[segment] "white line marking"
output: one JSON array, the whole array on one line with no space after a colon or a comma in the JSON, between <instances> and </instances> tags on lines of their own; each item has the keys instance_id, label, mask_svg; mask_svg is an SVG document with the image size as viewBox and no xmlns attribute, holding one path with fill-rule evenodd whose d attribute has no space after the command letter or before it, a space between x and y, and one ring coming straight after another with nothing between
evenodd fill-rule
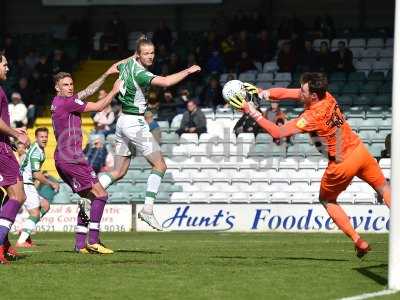
<instances>
[{"instance_id":1,"label":"white line marking","mask_svg":"<svg viewBox=\"0 0 400 300\"><path fill-rule=\"evenodd\" d=\"M382 291L372 293L368 293L357 295L355 296L338 299L339 300L361 300L370 298L383 296L393 294L400 292L396 290L384 290Z\"/></svg>"}]
</instances>

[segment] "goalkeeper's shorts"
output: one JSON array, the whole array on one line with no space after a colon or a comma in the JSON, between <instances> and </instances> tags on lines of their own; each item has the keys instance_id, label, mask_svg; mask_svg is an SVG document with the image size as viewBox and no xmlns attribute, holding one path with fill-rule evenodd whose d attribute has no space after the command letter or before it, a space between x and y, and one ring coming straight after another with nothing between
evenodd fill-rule
<instances>
[{"instance_id":1,"label":"goalkeeper's shorts","mask_svg":"<svg viewBox=\"0 0 400 300\"><path fill-rule=\"evenodd\" d=\"M377 190L385 184L386 180L376 160L368 151L364 144L360 143L353 152L347 157L345 161L338 163L330 161L321 180L320 193L320 199L327 201L335 201L341 192L345 190L351 182L355 175L356 176L368 183L373 188Z\"/></svg>"}]
</instances>

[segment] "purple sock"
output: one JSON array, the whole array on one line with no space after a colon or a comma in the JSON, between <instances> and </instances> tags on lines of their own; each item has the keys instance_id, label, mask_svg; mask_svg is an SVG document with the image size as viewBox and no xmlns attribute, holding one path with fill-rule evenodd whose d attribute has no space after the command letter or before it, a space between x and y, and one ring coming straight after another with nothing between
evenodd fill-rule
<instances>
[{"instance_id":1,"label":"purple sock","mask_svg":"<svg viewBox=\"0 0 400 300\"><path fill-rule=\"evenodd\" d=\"M78 214L77 221L77 225L75 231L75 249L81 249L85 248L86 244L86 237L88 229L87 230L87 225L81 216L79 212Z\"/></svg>"},{"instance_id":2,"label":"purple sock","mask_svg":"<svg viewBox=\"0 0 400 300\"><path fill-rule=\"evenodd\" d=\"M11 227L15 220L17 214L21 206L21 205L17 200L13 199L10 198L3 206L0 213L0 246L1 244L2 246L8 237L8 233Z\"/></svg>"},{"instance_id":3,"label":"purple sock","mask_svg":"<svg viewBox=\"0 0 400 300\"><path fill-rule=\"evenodd\" d=\"M99 242L99 238L100 222L103 214L104 208L105 205L107 201L107 197L100 197L93 200L92 199L90 215L89 234L89 244L94 244Z\"/></svg>"}]
</instances>

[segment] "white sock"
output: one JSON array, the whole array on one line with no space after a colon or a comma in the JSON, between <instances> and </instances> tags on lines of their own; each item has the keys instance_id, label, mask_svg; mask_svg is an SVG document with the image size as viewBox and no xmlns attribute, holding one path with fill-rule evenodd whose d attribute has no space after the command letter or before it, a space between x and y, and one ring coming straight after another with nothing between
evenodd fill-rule
<instances>
[{"instance_id":1,"label":"white sock","mask_svg":"<svg viewBox=\"0 0 400 300\"><path fill-rule=\"evenodd\" d=\"M152 212L153 210L154 201L158 192L162 179L162 178L164 174L158 171L154 170L153 170L149 176L148 178L146 194L144 204L144 210L147 212Z\"/></svg>"},{"instance_id":2,"label":"white sock","mask_svg":"<svg viewBox=\"0 0 400 300\"><path fill-rule=\"evenodd\" d=\"M36 223L32 220L28 218L28 219L25 220L21 234L17 242L20 243L24 243L29 237L31 233L35 228L36 227Z\"/></svg>"},{"instance_id":3,"label":"white sock","mask_svg":"<svg viewBox=\"0 0 400 300\"><path fill-rule=\"evenodd\" d=\"M100 183L104 189L107 189L114 181L112 177L109 173L100 173L98 177Z\"/></svg>"}]
</instances>

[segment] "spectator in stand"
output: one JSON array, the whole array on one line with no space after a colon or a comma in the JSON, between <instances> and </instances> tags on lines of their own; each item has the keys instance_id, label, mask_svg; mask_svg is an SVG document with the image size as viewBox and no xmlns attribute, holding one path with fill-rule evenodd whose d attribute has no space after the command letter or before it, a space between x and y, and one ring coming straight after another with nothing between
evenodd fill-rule
<instances>
[{"instance_id":1,"label":"spectator in stand","mask_svg":"<svg viewBox=\"0 0 400 300\"><path fill-rule=\"evenodd\" d=\"M292 72L295 70L296 66L296 56L294 52L292 51L290 43L284 43L281 50L279 52L277 60L277 63L279 67L279 72Z\"/></svg>"},{"instance_id":2,"label":"spectator in stand","mask_svg":"<svg viewBox=\"0 0 400 300\"><path fill-rule=\"evenodd\" d=\"M175 102L174 101L172 92L170 90L166 90L163 92L163 96L160 102L159 110L157 119L160 121L168 121L170 125L173 119L177 114L177 106Z\"/></svg>"},{"instance_id":3,"label":"spectator in stand","mask_svg":"<svg viewBox=\"0 0 400 300\"><path fill-rule=\"evenodd\" d=\"M309 39L304 42L304 49L300 56L299 60L299 64L298 68L300 72L311 72L316 71L318 67L317 62L318 64L318 54L313 48L312 43Z\"/></svg>"},{"instance_id":4,"label":"spectator in stand","mask_svg":"<svg viewBox=\"0 0 400 300\"><path fill-rule=\"evenodd\" d=\"M355 70L353 64L353 54L351 50L346 47L344 42L340 41L338 44L338 48L337 50L333 52L332 57L333 55L333 62L335 70L335 71L339 71L349 73L347 72L352 72Z\"/></svg>"},{"instance_id":5,"label":"spectator in stand","mask_svg":"<svg viewBox=\"0 0 400 300\"><path fill-rule=\"evenodd\" d=\"M158 123L154 120L154 116L152 112L150 111L146 111L144 115L145 120L147 123L149 127L150 131L157 142L158 143L160 144L161 140L161 136L162 134L161 129Z\"/></svg>"},{"instance_id":6,"label":"spectator in stand","mask_svg":"<svg viewBox=\"0 0 400 300\"><path fill-rule=\"evenodd\" d=\"M217 50L214 50L209 58L207 62L206 68L207 72L211 73L215 73L219 74L223 72L224 67L224 63L222 58Z\"/></svg>"},{"instance_id":7,"label":"spectator in stand","mask_svg":"<svg viewBox=\"0 0 400 300\"><path fill-rule=\"evenodd\" d=\"M27 65L25 64L25 60L22 58L18 58L16 62L15 68L10 71L13 71L15 73L15 77L19 78L24 77L28 78L29 77L31 72Z\"/></svg>"},{"instance_id":8,"label":"spectator in stand","mask_svg":"<svg viewBox=\"0 0 400 300\"><path fill-rule=\"evenodd\" d=\"M279 106L279 102L273 101L271 101L271 106L265 111L264 116L267 119L272 122L276 124L278 120L279 119L283 119L286 123L287 117L280 109Z\"/></svg>"},{"instance_id":9,"label":"spectator in stand","mask_svg":"<svg viewBox=\"0 0 400 300\"><path fill-rule=\"evenodd\" d=\"M218 106L222 106L226 103L224 103L224 99L222 97L222 88L219 82L215 77L211 77L208 82L208 83L203 89L200 98L202 107L210 107L214 109L215 110Z\"/></svg>"},{"instance_id":10,"label":"spectator in stand","mask_svg":"<svg viewBox=\"0 0 400 300\"><path fill-rule=\"evenodd\" d=\"M20 94L16 92L13 92L11 96L11 103L8 104L8 106L10 117L10 123L13 128L26 128L27 122L28 124L27 113L27 108L23 102Z\"/></svg>"},{"instance_id":11,"label":"spectator in stand","mask_svg":"<svg viewBox=\"0 0 400 300\"><path fill-rule=\"evenodd\" d=\"M385 139L385 149L381 151L381 158L391 158L391 134L388 134Z\"/></svg>"},{"instance_id":12,"label":"spectator in stand","mask_svg":"<svg viewBox=\"0 0 400 300\"><path fill-rule=\"evenodd\" d=\"M241 57L239 61L238 62L238 72L241 73L254 70L258 70L257 69L252 59L251 59L246 51L244 51L241 53Z\"/></svg>"},{"instance_id":13,"label":"spectator in stand","mask_svg":"<svg viewBox=\"0 0 400 300\"><path fill-rule=\"evenodd\" d=\"M180 64L179 59L176 53L171 53L170 57L169 58L168 67L168 71L170 74L179 72L182 68Z\"/></svg>"},{"instance_id":14,"label":"spectator in stand","mask_svg":"<svg viewBox=\"0 0 400 300\"><path fill-rule=\"evenodd\" d=\"M160 104L159 99L155 90L152 90L149 92L147 110L151 111L156 118L158 117L159 106Z\"/></svg>"},{"instance_id":15,"label":"spectator in stand","mask_svg":"<svg viewBox=\"0 0 400 300\"><path fill-rule=\"evenodd\" d=\"M34 49L30 49L32 50L29 50L27 55L24 60L26 65L30 70L31 72L35 67L36 65L39 61L39 57L37 53Z\"/></svg>"},{"instance_id":16,"label":"spectator in stand","mask_svg":"<svg viewBox=\"0 0 400 300\"><path fill-rule=\"evenodd\" d=\"M33 127L36 117L36 102L35 95L32 88L29 84L27 79L23 76L19 81L17 90L15 91L19 94L23 101L23 103L27 108L27 113L28 123L26 124L29 128Z\"/></svg>"},{"instance_id":17,"label":"spectator in stand","mask_svg":"<svg viewBox=\"0 0 400 300\"><path fill-rule=\"evenodd\" d=\"M327 42L323 41L320 46L320 51L318 54L318 71L326 73L330 73L332 70L332 64L333 66L332 59L332 55L329 49Z\"/></svg>"},{"instance_id":18,"label":"spectator in stand","mask_svg":"<svg viewBox=\"0 0 400 300\"><path fill-rule=\"evenodd\" d=\"M52 72L50 64L48 61L47 56L42 54L42 55L39 56L39 60L36 66L35 65L35 69L40 75L41 80L42 80L49 83L46 85L49 86L51 81ZM49 91L49 87L45 90Z\"/></svg>"},{"instance_id":19,"label":"spectator in stand","mask_svg":"<svg viewBox=\"0 0 400 300\"><path fill-rule=\"evenodd\" d=\"M189 100L187 104L187 111L184 112L181 123L180 128L176 132L179 136L184 133L195 133L199 134L207 132L206 122L206 118L204 114L197 106L196 102L193 100Z\"/></svg>"},{"instance_id":20,"label":"spectator in stand","mask_svg":"<svg viewBox=\"0 0 400 300\"><path fill-rule=\"evenodd\" d=\"M104 143L104 138L105 137L100 134L98 135L94 135L90 138L92 138L92 142L87 144L87 145L84 150L84 152L87 158L89 163L95 172L97 173L101 172L106 163L106 159L108 152Z\"/></svg>"},{"instance_id":21,"label":"spectator in stand","mask_svg":"<svg viewBox=\"0 0 400 300\"><path fill-rule=\"evenodd\" d=\"M181 87L183 88L180 88L179 94L175 101L175 102L177 106L177 113L180 114L185 112L187 107L187 103L191 100L190 98L190 94L189 90L185 87Z\"/></svg>"},{"instance_id":22,"label":"spectator in stand","mask_svg":"<svg viewBox=\"0 0 400 300\"><path fill-rule=\"evenodd\" d=\"M261 132L263 132L263 129L258 125L256 121L247 114L243 114L242 116L235 125L233 129L234 132L237 137L240 133L253 133L256 135ZM258 110L261 112L259 109Z\"/></svg>"},{"instance_id":23,"label":"spectator in stand","mask_svg":"<svg viewBox=\"0 0 400 300\"><path fill-rule=\"evenodd\" d=\"M110 126L114 123L115 117L115 116L110 104L102 111L98 112L95 114L93 119L95 124L95 129L97 133L102 133L106 138L108 134L110 134L111 127ZM98 95L98 99L106 98L107 94L108 93L104 90L100 90Z\"/></svg>"},{"instance_id":24,"label":"spectator in stand","mask_svg":"<svg viewBox=\"0 0 400 300\"><path fill-rule=\"evenodd\" d=\"M157 47L161 45L165 45L166 48L169 49L171 48L172 36L171 30L169 28L166 24L165 20L161 19L158 27L154 32L152 40L155 46Z\"/></svg>"},{"instance_id":25,"label":"spectator in stand","mask_svg":"<svg viewBox=\"0 0 400 300\"><path fill-rule=\"evenodd\" d=\"M264 63L271 60L274 55L274 48L272 40L270 38L268 31L264 28L260 33L257 39L257 47L255 47L255 56L257 60L263 63Z\"/></svg>"},{"instance_id":26,"label":"spectator in stand","mask_svg":"<svg viewBox=\"0 0 400 300\"><path fill-rule=\"evenodd\" d=\"M70 73L72 70L71 64L70 64L63 51L59 49L55 49L53 53L53 55L52 60L50 64L52 73L55 74L61 71Z\"/></svg>"}]
</instances>

